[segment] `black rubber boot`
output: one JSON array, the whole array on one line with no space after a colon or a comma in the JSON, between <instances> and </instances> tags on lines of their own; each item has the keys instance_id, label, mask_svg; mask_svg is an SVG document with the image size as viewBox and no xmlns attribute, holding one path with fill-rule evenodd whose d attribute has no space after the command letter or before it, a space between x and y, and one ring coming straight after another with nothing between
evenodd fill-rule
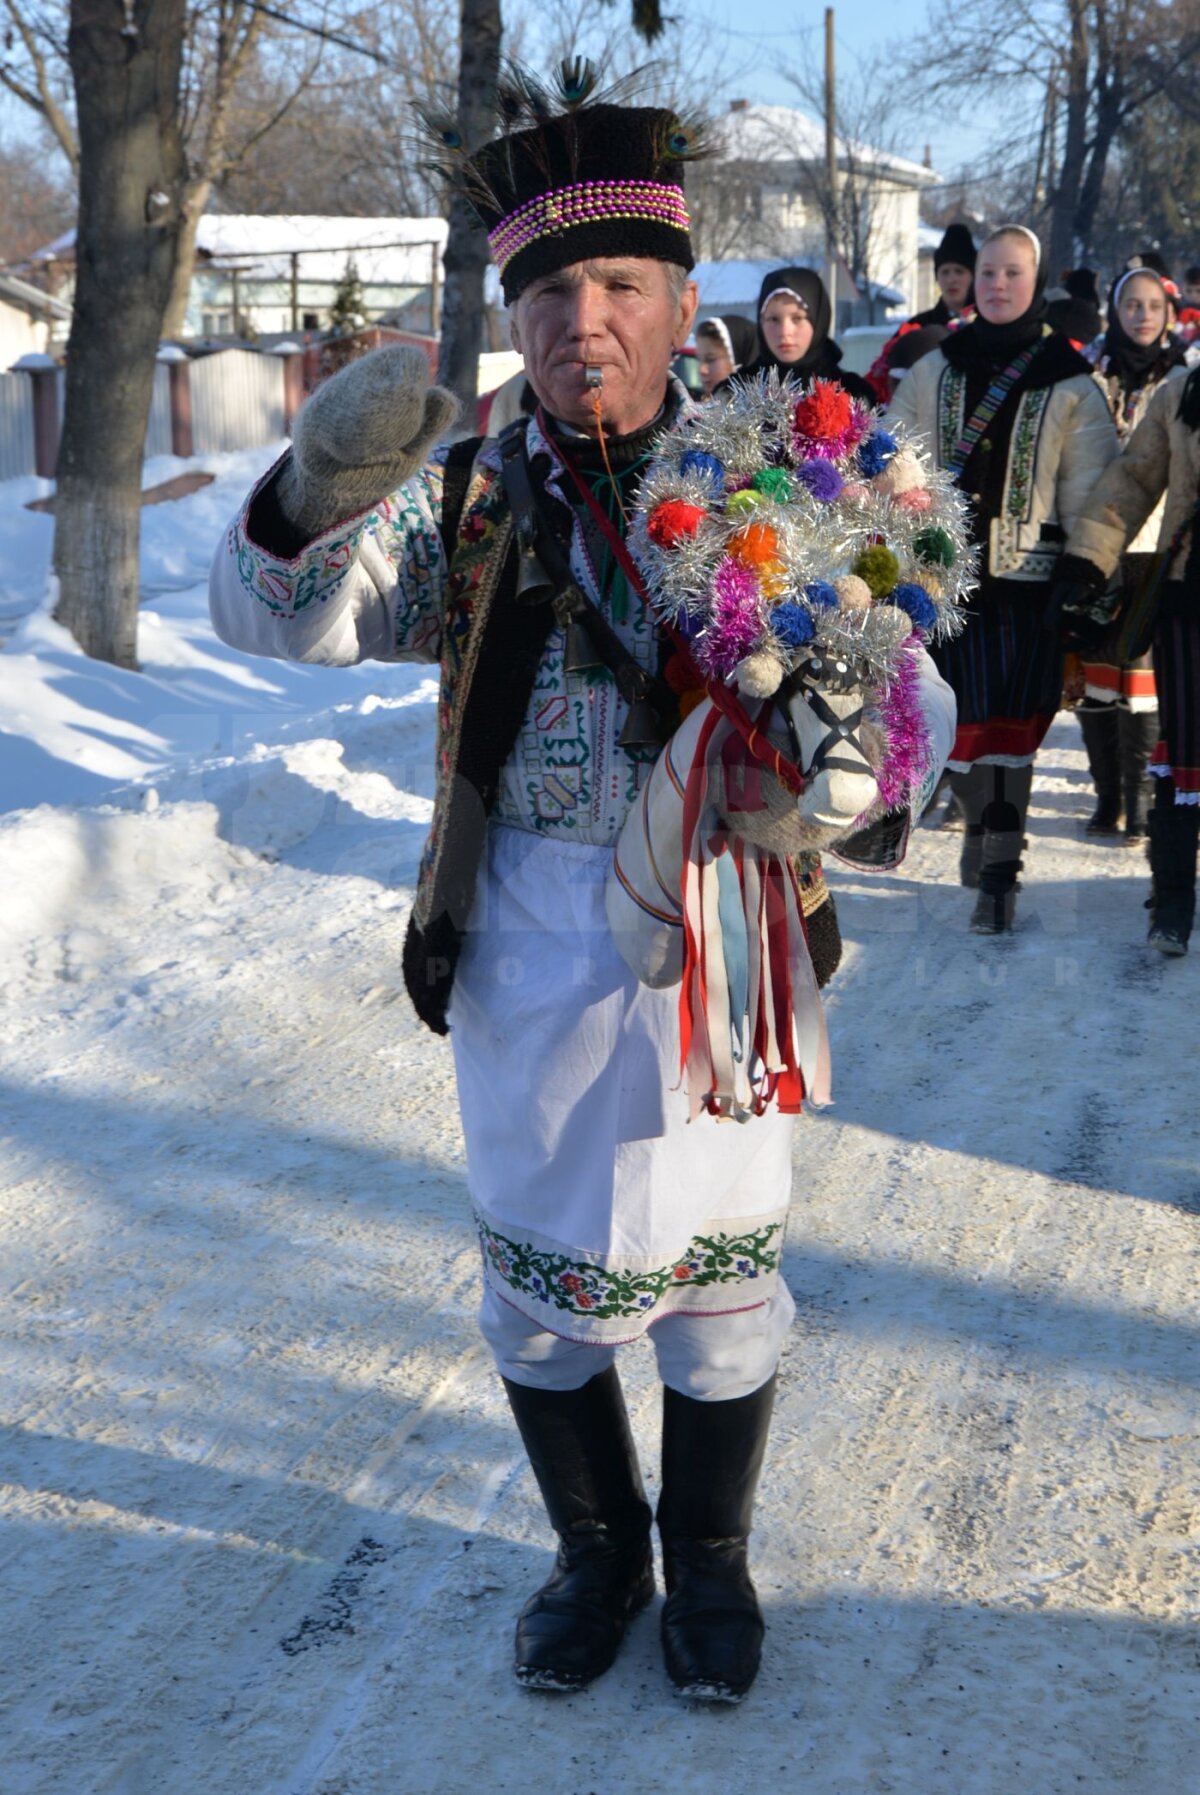
<instances>
[{"instance_id":1,"label":"black rubber boot","mask_svg":"<svg viewBox=\"0 0 1200 1795\"><path fill-rule=\"evenodd\" d=\"M1152 881L1151 916L1148 944L1169 957L1185 956L1194 920L1197 846L1200 829L1200 806L1175 804L1174 782L1169 778L1155 779L1154 805L1149 818Z\"/></svg>"},{"instance_id":2,"label":"black rubber boot","mask_svg":"<svg viewBox=\"0 0 1200 1795\"><path fill-rule=\"evenodd\" d=\"M1117 836L1121 811L1121 775L1118 706L1114 704L1092 704L1082 703L1076 709L1097 799L1095 809L1085 825L1085 833L1090 835Z\"/></svg>"},{"instance_id":3,"label":"black rubber boot","mask_svg":"<svg viewBox=\"0 0 1200 1795\"><path fill-rule=\"evenodd\" d=\"M983 815L990 793L989 768L980 766L964 774L956 773L950 776L952 789L962 820L963 841L960 856L960 882L966 889L978 888L983 846Z\"/></svg>"},{"instance_id":4,"label":"black rubber boot","mask_svg":"<svg viewBox=\"0 0 1200 1795\"><path fill-rule=\"evenodd\" d=\"M1147 766L1159 733L1158 711L1134 712L1121 707L1118 716L1119 764L1125 816L1124 835L1127 843L1136 843L1145 839L1148 832L1148 817L1152 796L1153 781L1147 777Z\"/></svg>"},{"instance_id":5,"label":"black rubber boot","mask_svg":"<svg viewBox=\"0 0 1200 1795\"><path fill-rule=\"evenodd\" d=\"M664 1389L662 1491L657 1518L662 1541L667 1598L662 1615L662 1638L667 1672L678 1693L692 1700L739 1703L753 1683L760 1664L764 1623L748 1567L747 1549L755 1494L764 1456L775 1392L775 1378L747 1397L704 1403Z\"/></svg>"},{"instance_id":6,"label":"black rubber boot","mask_svg":"<svg viewBox=\"0 0 1200 1795\"><path fill-rule=\"evenodd\" d=\"M992 794L983 814L984 830L979 879L979 892L970 922L971 932L990 935L1008 932L1013 926L1019 874L1023 866L1019 856L1025 843L1024 830L1032 783L1032 767L989 766L986 770L991 779Z\"/></svg>"},{"instance_id":7,"label":"black rubber boot","mask_svg":"<svg viewBox=\"0 0 1200 1795\"><path fill-rule=\"evenodd\" d=\"M534 1690L560 1691L580 1690L612 1665L630 1617L651 1600L655 1589L650 1533L651 1518L616 1369L608 1369L574 1392L542 1391L502 1380L559 1544L553 1574L524 1606L517 1624L514 1672L519 1683Z\"/></svg>"}]
</instances>

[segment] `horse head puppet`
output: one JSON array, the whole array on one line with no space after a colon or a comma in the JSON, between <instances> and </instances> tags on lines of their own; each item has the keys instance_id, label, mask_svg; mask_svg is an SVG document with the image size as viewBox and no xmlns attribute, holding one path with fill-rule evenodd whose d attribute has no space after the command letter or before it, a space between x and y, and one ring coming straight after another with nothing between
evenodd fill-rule
<instances>
[{"instance_id":1,"label":"horse head puppet","mask_svg":"<svg viewBox=\"0 0 1200 1795\"><path fill-rule=\"evenodd\" d=\"M959 630L974 571L961 498L917 450L872 425L871 414L830 382L803 388L774 374L736 385L665 439L645 479L632 539L648 590L676 645L666 671L687 714L655 766L617 844L607 895L609 920L619 951L639 980L655 986L681 983L682 1054L692 1106L744 1119L774 1100L785 1109L827 1095L828 1073L821 1006L808 956L793 857L833 849L855 864L895 865L902 856L909 814L923 808L951 748L955 702L925 650L925 642Z\"/></svg>"}]
</instances>

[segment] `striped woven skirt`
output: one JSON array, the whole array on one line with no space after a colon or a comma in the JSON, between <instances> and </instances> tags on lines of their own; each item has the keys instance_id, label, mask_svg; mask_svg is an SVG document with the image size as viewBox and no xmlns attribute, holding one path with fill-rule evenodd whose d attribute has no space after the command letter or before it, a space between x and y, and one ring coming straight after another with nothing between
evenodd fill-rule
<instances>
[{"instance_id":1,"label":"striped woven skirt","mask_svg":"<svg viewBox=\"0 0 1200 1795\"><path fill-rule=\"evenodd\" d=\"M1151 651L1132 661L1124 660L1117 645L1123 633L1119 623L1110 629L1104 640L1081 660L1086 699L1092 704L1118 704L1132 711L1147 714L1156 710L1158 699ZM1141 589L1154 578L1158 563L1156 554L1126 554L1122 562L1122 612L1127 611L1137 600Z\"/></svg>"},{"instance_id":2,"label":"striped woven skirt","mask_svg":"<svg viewBox=\"0 0 1200 1795\"><path fill-rule=\"evenodd\" d=\"M951 770L964 771L979 761L1021 764L1031 761L1049 729L1060 703L1063 660L1059 629L1046 627L1048 588L1045 582L987 581L969 609L967 625L958 637L930 649L938 669L956 694L959 724L948 764Z\"/></svg>"},{"instance_id":3,"label":"striped woven skirt","mask_svg":"<svg viewBox=\"0 0 1200 1795\"><path fill-rule=\"evenodd\" d=\"M1153 652L1160 716L1160 738L1151 758L1150 773L1171 777L1175 784L1176 802L1200 804L1200 594L1190 613L1185 611L1181 583L1172 583L1164 589L1163 611L1155 637Z\"/></svg>"}]
</instances>

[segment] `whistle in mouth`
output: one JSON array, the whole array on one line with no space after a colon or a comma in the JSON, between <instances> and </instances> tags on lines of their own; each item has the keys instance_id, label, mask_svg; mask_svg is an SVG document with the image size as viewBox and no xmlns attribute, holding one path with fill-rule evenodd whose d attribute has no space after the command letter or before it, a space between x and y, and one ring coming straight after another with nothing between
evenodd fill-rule
<instances>
[{"instance_id":1,"label":"whistle in mouth","mask_svg":"<svg viewBox=\"0 0 1200 1795\"><path fill-rule=\"evenodd\" d=\"M587 364L584 371L585 385L588 389L598 389L602 386L603 376L603 369L600 365Z\"/></svg>"}]
</instances>

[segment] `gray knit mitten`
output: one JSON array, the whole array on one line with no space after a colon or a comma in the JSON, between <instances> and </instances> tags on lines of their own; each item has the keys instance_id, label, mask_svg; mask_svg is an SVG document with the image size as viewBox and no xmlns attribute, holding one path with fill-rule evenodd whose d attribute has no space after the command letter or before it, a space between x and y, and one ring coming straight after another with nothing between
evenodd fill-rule
<instances>
[{"instance_id":1,"label":"gray knit mitten","mask_svg":"<svg viewBox=\"0 0 1200 1795\"><path fill-rule=\"evenodd\" d=\"M285 519L312 540L341 520L378 504L423 465L433 445L455 421L460 407L453 393L429 384L426 358L420 348L388 345L352 362L317 388L296 416L291 453L281 468L274 492Z\"/></svg>"}]
</instances>

